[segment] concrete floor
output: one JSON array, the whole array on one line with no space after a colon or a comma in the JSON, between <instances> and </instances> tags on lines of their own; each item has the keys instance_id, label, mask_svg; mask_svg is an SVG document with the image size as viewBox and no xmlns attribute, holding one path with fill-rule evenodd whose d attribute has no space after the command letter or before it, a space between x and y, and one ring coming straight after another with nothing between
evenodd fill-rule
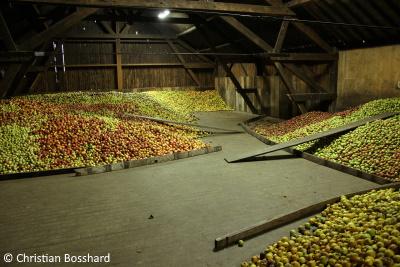
<instances>
[{"instance_id":1,"label":"concrete floor","mask_svg":"<svg viewBox=\"0 0 400 267\"><path fill-rule=\"evenodd\" d=\"M310 162L301 158L229 164L224 161L225 157L262 148L265 144L246 134L209 136L207 140L223 146L223 152L116 172L80 177L69 175L5 181L0 182L0 256L7 252L15 253L61 255L68 253L78 255L103 255L110 252L112 265L119 266L238 266L240 262L259 252L269 243L288 233L293 225L281 228L246 242L244 248L234 247L218 252L212 252L214 238L267 219L275 217L335 196L376 186L372 183ZM250 118L248 114L232 112L199 113L200 123L239 130L237 123ZM273 155L285 155L283 151ZM151 215L155 217L151 220L147 219Z\"/></svg>"}]
</instances>

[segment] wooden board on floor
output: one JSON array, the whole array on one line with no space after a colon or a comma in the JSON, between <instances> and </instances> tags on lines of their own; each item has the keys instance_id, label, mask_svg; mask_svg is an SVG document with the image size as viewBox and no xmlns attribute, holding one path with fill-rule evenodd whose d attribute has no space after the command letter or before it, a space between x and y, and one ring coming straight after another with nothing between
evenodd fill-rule
<instances>
[{"instance_id":1,"label":"wooden board on floor","mask_svg":"<svg viewBox=\"0 0 400 267\"><path fill-rule=\"evenodd\" d=\"M324 210L328 204L333 204L340 201L341 196L339 196L334 198L318 203L296 211L282 216L277 217L271 220L266 220L240 230L215 239L215 245L214 250L216 251L221 250L229 246L236 244L240 240L245 240L256 236L285 225L318 213ZM345 196L349 198L356 195L363 194L367 193L373 190L387 189L389 188L400 189L400 182L387 185L380 186L370 189L348 194Z\"/></svg>"}]
</instances>

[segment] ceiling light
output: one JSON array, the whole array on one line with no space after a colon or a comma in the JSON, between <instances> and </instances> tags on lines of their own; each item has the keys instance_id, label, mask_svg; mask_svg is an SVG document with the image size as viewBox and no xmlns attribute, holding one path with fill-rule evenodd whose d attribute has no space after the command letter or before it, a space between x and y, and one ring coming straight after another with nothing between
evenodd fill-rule
<instances>
[{"instance_id":1,"label":"ceiling light","mask_svg":"<svg viewBox=\"0 0 400 267\"><path fill-rule=\"evenodd\" d=\"M170 11L169 10L165 10L163 11L158 14L158 18L161 19L165 19L170 13Z\"/></svg>"}]
</instances>

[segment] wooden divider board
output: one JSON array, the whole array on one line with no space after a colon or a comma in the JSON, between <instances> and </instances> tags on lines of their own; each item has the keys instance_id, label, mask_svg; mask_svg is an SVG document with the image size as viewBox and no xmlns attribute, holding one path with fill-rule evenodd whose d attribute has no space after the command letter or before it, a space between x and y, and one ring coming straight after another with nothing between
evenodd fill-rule
<instances>
[{"instance_id":1,"label":"wooden divider board","mask_svg":"<svg viewBox=\"0 0 400 267\"><path fill-rule=\"evenodd\" d=\"M208 131L208 132L215 133L227 133L231 134L238 133L245 133L242 131L233 130L229 129L226 129L215 127L190 123L179 122L168 120L157 118L145 116L136 115L132 114L126 114L126 116L133 117L150 120L163 123L181 125L194 127L208 129L218 130L219 132L212 131Z\"/></svg>"},{"instance_id":2,"label":"wooden divider board","mask_svg":"<svg viewBox=\"0 0 400 267\"><path fill-rule=\"evenodd\" d=\"M296 211L282 216L277 217L271 220L265 220L253 225L217 238L215 240L215 244L214 251L218 251L235 244L240 240L245 240L256 236L277 228L318 213L324 210L328 204L333 204L340 201L340 196L318 203ZM348 194L345 196L349 198L356 195L363 194L367 193L373 190L387 189L389 188L400 189L400 182L391 184L380 186L370 189Z\"/></svg>"},{"instance_id":3,"label":"wooden divider board","mask_svg":"<svg viewBox=\"0 0 400 267\"><path fill-rule=\"evenodd\" d=\"M297 139L287 142L274 145L265 149L260 150L237 157L238 158L224 159L229 163L242 162L258 156L277 151L287 148L295 146L315 140L325 137L348 131L376 120L388 118L398 114L400 114L396 112L392 112L388 113L385 113L366 118L349 124L322 132L310 135L303 138Z\"/></svg>"}]
</instances>

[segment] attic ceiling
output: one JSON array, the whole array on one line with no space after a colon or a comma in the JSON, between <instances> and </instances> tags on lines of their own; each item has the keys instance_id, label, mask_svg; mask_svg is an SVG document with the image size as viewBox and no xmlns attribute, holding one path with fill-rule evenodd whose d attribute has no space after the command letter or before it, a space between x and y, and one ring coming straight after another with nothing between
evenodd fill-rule
<instances>
[{"instance_id":1,"label":"attic ceiling","mask_svg":"<svg viewBox=\"0 0 400 267\"><path fill-rule=\"evenodd\" d=\"M303 21L312 28L329 44L340 49L346 49L400 43L400 0L390 0L368 1L362 0L285 0L296 14L298 19ZM198 31L192 24L192 18L196 17L205 23L204 30L208 31L214 45L221 46L220 51L238 52L249 51L255 52L261 50L219 18L218 14L212 14L201 12L183 12L173 11L165 21L160 21L157 17L159 10L153 9L102 8L98 12L86 18L84 24L97 23L101 21L121 21L129 23L138 34L152 34L177 35L197 50L204 50L208 48ZM12 35L17 43L55 23L62 18L76 10L74 6L20 4L12 1L3 1L0 5L4 17ZM266 16L243 16L236 14L236 18L262 38L268 43L273 45L280 28L282 17ZM289 26L288 33L283 46L283 51L318 51L317 45L305 36L297 31L294 27ZM227 0L218 2L240 3L266 5L277 0L255 0L251 1Z\"/></svg>"}]
</instances>

